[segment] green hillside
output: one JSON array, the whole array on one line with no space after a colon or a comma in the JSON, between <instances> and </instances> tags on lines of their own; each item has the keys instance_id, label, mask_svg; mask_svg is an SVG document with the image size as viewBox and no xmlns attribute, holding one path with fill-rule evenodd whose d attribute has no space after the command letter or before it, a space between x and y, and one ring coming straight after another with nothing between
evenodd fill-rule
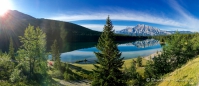
<instances>
[{"instance_id":1,"label":"green hillside","mask_svg":"<svg viewBox=\"0 0 199 86\"><path fill-rule=\"evenodd\" d=\"M199 58L195 58L197 59L194 59L190 61L186 64L180 68L175 70L175 71L171 73L166 75L162 80L164 80L157 86L198 86L199 84Z\"/></svg>"},{"instance_id":2,"label":"green hillside","mask_svg":"<svg viewBox=\"0 0 199 86\"><path fill-rule=\"evenodd\" d=\"M29 24L30 24L36 27L39 27L46 33L47 37L47 50L51 49L50 48L50 46L55 39L57 40L60 47L62 51L67 51L63 49L65 49L67 45L66 46L67 43L65 42L70 42L74 43L81 42L97 42L98 39L101 33L102 32L95 31L84 27L79 25L68 22L59 21L55 20L43 19L38 19L23 13L19 12L15 10L10 10L4 17L0 17L0 44L1 42L0 49L2 49L4 51L8 51L9 40L11 36L12 37L14 42L14 47L17 48L21 45L19 41L19 40L18 36L22 36L24 33L24 31ZM116 41L134 40L139 39L145 39L148 37L136 37L121 35L117 35L116 37ZM72 48L72 46L68 46L67 48ZM92 46L88 46L88 47L92 47L95 45L90 45ZM77 49L79 48L74 48Z\"/></svg>"}]
</instances>

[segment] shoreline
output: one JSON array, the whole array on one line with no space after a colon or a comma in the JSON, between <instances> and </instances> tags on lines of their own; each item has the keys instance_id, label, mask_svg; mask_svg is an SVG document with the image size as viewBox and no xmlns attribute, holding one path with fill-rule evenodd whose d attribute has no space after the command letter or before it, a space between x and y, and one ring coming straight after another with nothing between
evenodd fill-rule
<instances>
[{"instance_id":1,"label":"shoreline","mask_svg":"<svg viewBox=\"0 0 199 86\"><path fill-rule=\"evenodd\" d=\"M157 56L162 53L160 52L162 51L158 51L156 52L144 57L143 58L147 60L150 60L156 56Z\"/></svg>"},{"instance_id":2,"label":"shoreline","mask_svg":"<svg viewBox=\"0 0 199 86\"><path fill-rule=\"evenodd\" d=\"M162 51L158 51L156 52L151 54L143 57L141 58L148 60L152 60L150 59L154 58L154 56L157 56L162 53L160 52ZM83 64L81 65L88 64L94 64L92 63L69 63L72 64ZM124 61L132 60L133 59L137 58L136 56L135 58L125 59ZM48 60L46 61L48 62L52 62L54 65L54 61ZM68 62L63 62L66 63Z\"/></svg>"},{"instance_id":3,"label":"shoreline","mask_svg":"<svg viewBox=\"0 0 199 86\"><path fill-rule=\"evenodd\" d=\"M141 57L144 59L149 60L151 60L153 58L155 57L153 56L157 56L162 53L160 52L162 51L158 51L149 55ZM125 61L132 60L132 59L136 59L137 57L133 58L123 60Z\"/></svg>"}]
</instances>

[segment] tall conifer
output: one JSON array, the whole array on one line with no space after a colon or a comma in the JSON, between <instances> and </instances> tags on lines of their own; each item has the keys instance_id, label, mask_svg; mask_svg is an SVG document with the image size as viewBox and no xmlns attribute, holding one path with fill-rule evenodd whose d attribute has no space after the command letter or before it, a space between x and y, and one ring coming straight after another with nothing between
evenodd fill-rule
<instances>
[{"instance_id":1,"label":"tall conifer","mask_svg":"<svg viewBox=\"0 0 199 86\"><path fill-rule=\"evenodd\" d=\"M12 60L15 60L14 53L13 41L11 37L10 39L9 50L9 55Z\"/></svg>"},{"instance_id":2,"label":"tall conifer","mask_svg":"<svg viewBox=\"0 0 199 86\"><path fill-rule=\"evenodd\" d=\"M121 70L123 63L124 65L123 58L119 57L121 56L121 52L118 50L117 46L118 45L114 43L115 36L114 35L114 30L112 30L113 26L112 27L112 23L109 17L109 15L106 21L106 25L105 25L102 33L98 41L97 48L101 52L94 52L98 60L98 61L95 62L98 64L94 64L95 69L93 70L94 72L94 79L92 83L93 86L123 86L127 85L125 84L126 82L124 78L124 74Z\"/></svg>"},{"instance_id":3,"label":"tall conifer","mask_svg":"<svg viewBox=\"0 0 199 86\"><path fill-rule=\"evenodd\" d=\"M59 69L61 63L60 62L60 57L59 48L57 44L57 40L54 40L54 42L52 46L51 45L52 54L52 58L54 61L54 67L57 69Z\"/></svg>"}]
</instances>

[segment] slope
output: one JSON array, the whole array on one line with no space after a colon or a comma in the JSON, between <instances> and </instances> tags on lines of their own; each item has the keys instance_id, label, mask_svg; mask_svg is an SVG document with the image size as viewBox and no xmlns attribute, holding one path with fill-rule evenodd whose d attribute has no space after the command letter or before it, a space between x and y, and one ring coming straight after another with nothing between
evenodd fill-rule
<instances>
[{"instance_id":1,"label":"slope","mask_svg":"<svg viewBox=\"0 0 199 86\"><path fill-rule=\"evenodd\" d=\"M53 41L56 39L60 48L62 48L61 51L66 51L64 52L68 51L63 49L66 49L71 50L73 46L67 46L67 42L71 42L75 43L80 42L97 42L98 39L101 33L102 32L95 31L79 25L68 22L59 21L55 20L46 19L42 18L42 19L35 18L31 16L20 12L15 10L9 10L6 14L6 15L0 17L0 44L1 42L0 48L3 51L8 51L9 41L10 37L13 39L15 50L21 45L19 40L19 36L22 36L27 26L30 24L36 27L40 27L46 34L47 51L49 51ZM116 41L125 40L132 40L139 39L138 37L134 37L119 35L117 35L116 40ZM91 45L87 47L91 47L95 45ZM77 48L76 48L74 49L79 49Z\"/></svg>"},{"instance_id":2,"label":"slope","mask_svg":"<svg viewBox=\"0 0 199 86\"><path fill-rule=\"evenodd\" d=\"M98 35L101 33L90 29L83 27L79 25L74 24L67 22L53 20L43 19L39 19L32 17L28 15L15 10L9 10L6 14L5 16L0 17L0 44L1 42L0 49L4 50L2 51L7 51L5 50L9 48L8 47L10 37L12 37L15 44L14 45L17 49L20 44L18 36L22 36L24 33L24 31L29 24L30 24L36 27L40 27L47 35L47 49L51 45L53 40L57 39L60 46L60 47L64 47L62 46L65 42L66 41L70 42L83 41L90 41L90 40L98 38ZM82 35L80 36L75 36L77 35ZM92 33L92 38L91 36ZM88 39L85 39L86 38ZM68 40L65 40L66 39Z\"/></svg>"},{"instance_id":3,"label":"slope","mask_svg":"<svg viewBox=\"0 0 199 86\"><path fill-rule=\"evenodd\" d=\"M199 57L197 58L196 58L190 61L186 64L180 68L175 70L175 71L171 73L166 75L165 78L162 79L162 83L161 81L160 84L157 86L197 86L197 83L199 86Z\"/></svg>"}]
</instances>

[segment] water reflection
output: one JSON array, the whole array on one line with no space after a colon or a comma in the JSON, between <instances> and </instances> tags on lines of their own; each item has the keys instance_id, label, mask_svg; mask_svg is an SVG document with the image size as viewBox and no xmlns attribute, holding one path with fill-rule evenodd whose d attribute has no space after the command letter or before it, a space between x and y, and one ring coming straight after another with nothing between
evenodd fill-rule
<instances>
[{"instance_id":1,"label":"water reflection","mask_svg":"<svg viewBox=\"0 0 199 86\"><path fill-rule=\"evenodd\" d=\"M157 40L151 39L147 39L147 40L131 42L129 42L121 44L118 45L118 49L122 52L122 57L124 57L124 59L128 59L133 58L140 56L147 56L151 54L161 50L161 46ZM91 48L87 48L75 50L70 52L62 53L61 56L61 61L66 62L74 62L87 59L89 63L91 63L95 61L96 59L97 61L95 54L92 52L97 52L99 51L95 48L97 47L89 47Z\"/></svg>"},{"instance_id":2,"label":"water reflection","mask_svg":"<svg viewBox=\"0 0 199 86\"><path fill-rule=\"evenodd\" d=\"M128 45L134 45L139 48L144 48L156 45L160 44L159 43L159 41L154 39L146 39L148 40L138 41L125 44Z\"/></svg>"}]
</instances>

